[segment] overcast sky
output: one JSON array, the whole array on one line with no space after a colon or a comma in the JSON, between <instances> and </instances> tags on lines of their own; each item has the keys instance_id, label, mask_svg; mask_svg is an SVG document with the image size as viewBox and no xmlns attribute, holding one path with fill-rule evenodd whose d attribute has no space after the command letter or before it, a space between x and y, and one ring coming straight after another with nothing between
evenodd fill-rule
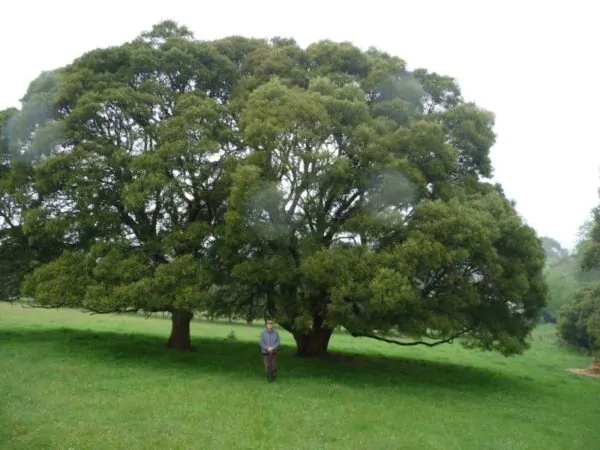
<instances>
[{"instance_id":1,"label":"overcast sky","mask_svg":"<svg viewBox=\"0 0 600 450\"><path fill-rule=\"evenodd\" d=\"M172 19L190 28L199 39L214 39L234 34L257 37L292 36L303 46L322 39L350 41L363 48L374 46L403 58L410 68L422 67L455 77L461 86L464 96L496 114L498 140L492 151L496 180L502 183L508 196L516 201L519 212L540 234L553 237L569 248L573 245L577 229L597 203L600 184L600 154L598 140L600 91L598 84L600 29L594 0L547 1L535 0L458 0L370 1L307 0L288 2L281 0L224 0L207 2L186 0L106 0L94 3L59 0L22 0L4 8L0 20L0 33L2 70L0 74L0 109L17 106L28 85L40 72L67 64L86 51L129 41L161 20Z\"/></svg>"}]
</instances>

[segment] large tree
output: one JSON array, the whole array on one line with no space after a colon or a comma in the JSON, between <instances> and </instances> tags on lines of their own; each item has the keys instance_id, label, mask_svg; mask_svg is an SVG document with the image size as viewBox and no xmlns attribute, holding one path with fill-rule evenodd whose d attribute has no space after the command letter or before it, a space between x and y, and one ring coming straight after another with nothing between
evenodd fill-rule
<instances>
[{"instance_id":1,"label":"large tree","mask_svg":"<svg viewBox=\"0 0 600 450\"><path fill-rule=\"evenodd\" d=\"M232 93L241 72L215 43L196 42L188 30L171 22L163 22L130 44L89 52L66 67L43 75L33 82L23 100L22 116L12 130L13 146L22 147L34 172L35 186L42 200L25 212L26 228L40 231L63 244L66 250L50 262L37 268L23 283L23 292L44 306L73 306L100 313L143 310L147 312L170 311L172 315L172 331L167 346L183 349L190 348L189 324L194 311L202 306L203 299L212 283L216 265L211 263L215 233L224 213L228 181L227 167L242 149L235 130L236 110L231 104ZM258 43L232 40L218 43L225 49L230 47L241 52L251 52Z\"/></svg>"},{"instance_id":2,"label":"large tree","mask_svg":"<svg viewBox=\"0 0 600 450\"><path fill-rule=\"evenodd\" d=\"M349 45L324 42L309 46L301 60L308 68L305 78L273 77L250 92L240 119L244 137L252 151L235 173L226 215L225 258L232 263L233 300L243 307L261 298L267 309L296 339L298 355L325 354L333 328L342 326L355 336L364 336L404 345L436 345L464 335L467 344L512 354L527 348L527 338L545 301L546 288L543 279L544 252L534 232L522 223L500 189L481 180L492 175L489 150L494 141L492 115L461 99L459 88L452 79L419 69L409 74L401 60L372 50L364 53ZM416 338L408 341L386 338L391 330Z\"/></svg>"},{"instance_id":3,"label":"large tree","mask_svg":"<svg viewBox=\"0 0 600 450\"><path fill-rule=\"evenodd\" d=\"M300 355L324 355L334 328L342 326L352 334L407 345L434 345L464 336L466 344L513 354L527 349L527 337L545 303L544 251L534 232L521 221L499 186L484 181L493 175L488 151L494 142L493 115L464 100L454 79L421 69L409 72L401 59L373 49L364 52L348 43L320 42L303 49L290 39L257 40L234 37L212 42L197 42L187 28L165 21L129 44L87 53L68 66L41 76L29 86L9 143L28 165L27 185L37 201L21 204L25 231L44 235L64 252L37 267L24 281L23 292L46 306L70 305L98 312L133 310L172 312L173 323L169 346L186 349L190 344L189 323L194 311L203 309L217 315L263 310L294 335ZM391 335L403 334L407 340L394 340Z\"/></svg>"}]
</instances>

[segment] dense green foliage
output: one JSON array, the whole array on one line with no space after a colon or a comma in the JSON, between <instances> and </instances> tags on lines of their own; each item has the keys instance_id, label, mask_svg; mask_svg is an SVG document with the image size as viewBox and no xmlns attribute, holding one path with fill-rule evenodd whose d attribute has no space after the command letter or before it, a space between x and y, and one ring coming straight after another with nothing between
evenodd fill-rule
<instances>
[{"instance_id":1,"label":"dense green foliage","mask_svg":"<svg viewBox=\"0 0 600 450\"><path fill-rule=\"evenodd\" d=\"M484 181L492 175L489 151L494 142L493 115L463 100L454 79L421 69L409 72L401 59L373 49L364 52L348 43L318 42L303 50L291 39L258 40L233 37L211 42L196 41L187 29L165 21L131 43L87 53L68 66L43 74L29 85L21 111L9 111L3 134L6 174L2 174L2 194L9 202L2 227L8 237L0 242L5 259L16 248L27 248L12 280L23 280L22 293L44 306L72 306L101 313L133 310L170 311L174 322L168 346L186 349L190 346L189 323L193 313L271 315L294 336L300 355L325 354L333 328L344 327L353 335L383 339L403 345L444 343L461 336L467 345L509 354L521 353L545 303L544 252L533 230L523 223L499 186ZM390 332L402 333L408 340L390 340Z\"/></svg>"},{"instance_id":2,"label":"dense green foliage","mask_svg":"<svg viewBox=\"0 0 600 450\"><path fill-rule=\"evenodd\" d=\"M24 276L32 270L38 264L51 261L60 254L63 248L58 242L42 234L38 234L35 229L25 230L22 212L39 207L39 198L34 194L33 167L24 160L15 156L19 148L12 148L9 133L9 123L18 117L18 112L15 108L0 112L0 301L5 300L11 301L18 298L20 286Z\"/></svg>"},{"instance_id":3,"label":"dense green foliage","mask_svg":"<svg viewBox=\"0 0 600 450\"><path fill-rule=\"evenodd\" d=\"M196 353L165 352L159 345L170 325L167 320L140 317L88 315L69 310L34 310L0 305L0 394L0 447L4 450L59 449L129 450L166 449L308 449L496 450L500 449L555 450L594 449L600 440L598 422L599 381L576 377L564 369L586 365L587 357L556 347L551 327L536 328L531 351L509 361L498 355L466 351L457 344L428 348L400 348L339 333L333 335L331 345L334 354L328 359L303 360L293 357L294 337L281 330L282 345L278 383L266 383L256 343L260 328L192 321L192 328L200 351ZM237 340L227 339L233 329Z\"/></svg>"}]
</instances>

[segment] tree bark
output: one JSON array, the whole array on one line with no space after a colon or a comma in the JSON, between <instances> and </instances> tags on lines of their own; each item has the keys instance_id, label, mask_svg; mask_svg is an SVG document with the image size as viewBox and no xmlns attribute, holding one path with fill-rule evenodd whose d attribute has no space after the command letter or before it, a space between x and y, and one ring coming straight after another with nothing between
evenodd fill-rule
<instances>
[{"instance_id":1,"label":"tree bark","mask_svg":"<svg viewBox=\"0 0 600 450\"><path fill-rule=\"evenodd\" d=\"M303 357L316 357L325 356L328 350L328 346L333 330L326 328L314 328L306 332L294 332L293 334L297 347L296 355Z\"/></svg>"},{"instance_id":2,"label":"tree bark","mask_svg":"<svg viewBox=\"0 0 600 450\"><path fill-rule=\"evenodd\" d=\"M172 326L171 333L166 345L167 348L188 351L191 349L191 344L190 323L194 313L183 310L172 310L171 313Z\"/></svg>"}]
</instances>

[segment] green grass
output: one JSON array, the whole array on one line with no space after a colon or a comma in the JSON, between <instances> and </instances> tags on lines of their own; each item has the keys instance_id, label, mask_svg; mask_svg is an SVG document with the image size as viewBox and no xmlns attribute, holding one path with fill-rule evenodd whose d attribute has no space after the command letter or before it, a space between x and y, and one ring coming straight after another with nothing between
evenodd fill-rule
<instances>
[{"instance_id":1,"label":"green grass","mask_svg":"<svg viewBox=\"0 0 600 450\"><path fill-rule=\"evenodd\" d=\"M600 440L600 380L571 375L566 368L588 366L589 359L555 346L552 328L541 328L536 332L534 348L521 357L505 358L500 355L463 350L458 344L433 348L403 348L339 334L332 339L331 351L361 356L331 360L308 360L295 357L292 337L282 332L279 380L271 385L266 382L258 352L259 327L193 322L193 339L198 351L186 354L163 349L170 325L169 320L122 316L95 316L73 311L36 310L0 304L0 449L13 449L130 449L403 449L596 449ZM226 337L235 330L236 340Z\"/></svg>"}]
</instances>

